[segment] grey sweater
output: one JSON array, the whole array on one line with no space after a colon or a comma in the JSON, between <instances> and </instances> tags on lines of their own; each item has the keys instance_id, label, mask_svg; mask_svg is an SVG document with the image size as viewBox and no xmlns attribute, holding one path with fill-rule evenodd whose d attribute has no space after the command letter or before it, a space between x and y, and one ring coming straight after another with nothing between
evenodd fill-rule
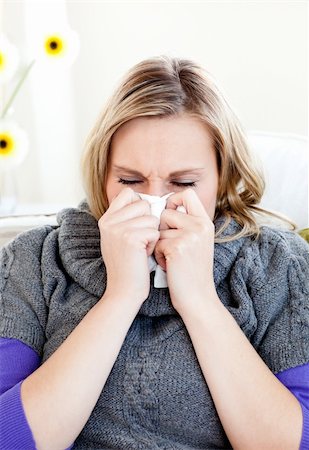
<instances>
[{"instance_id":1,"label":"grey sweater","mask_svg":"<svg viewBox=\"0 0 309 450\"><path fill-rule=\"evenodd\" d=\"M220 422L183 321L172 306L168 289L153 288L153 273L149 296L143 304L130 329L112 370L89 420L74 444L74 449L163 449L167 450L186 449L224 449L231 448ZM100 235L96 220L89 214L87 206L84 202L76 209L65 209L58 214L59 227L46 226L23 233L0 252L0 336L20 340L35 350L45 361L56 350L103 294L106 284L106 274L100 251ZM229 243L215 244L214 276L218 295L258 353L274 373L309 362L309 248L305 241L293 233L264 228L258 240L247 237ZM224 234L234 233L240 227L232 221Z\"/></svg>"}]
</instances>

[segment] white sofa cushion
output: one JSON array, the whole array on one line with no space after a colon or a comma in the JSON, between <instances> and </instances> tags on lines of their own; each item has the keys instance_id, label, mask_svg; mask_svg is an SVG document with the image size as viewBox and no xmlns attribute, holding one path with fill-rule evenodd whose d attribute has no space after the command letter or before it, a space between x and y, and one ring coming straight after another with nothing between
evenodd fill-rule
<instances>
[{"instance_id":1,"label":"white sofa cushion","mask_svg":"<svg viewBox=\"0 0 309 450\"><path fill-rule=\"evenodd\" d=\"M4 217L0 218L0 248L15 237L16 235L29 229L45 225L56 225L57 223L55 213L50 215L40 215L18 216Z\"/></svg>"},{"instance_id":2,"label":"white sofa cushion","mask_svg":"<svg viewBox=\"0 0 309 450\"><path fill-rule=\"evenodd\" d=\"M279 212L291 218L297 225L299 229L305 228L309 226L308 213L308 139L304 136L279 133L270 133L255 131L250 131L248 135L249 142L254 153L261 162L263 167L266 181L266 189L261 204L265 208Z\"/></svg>"}]
</instances>

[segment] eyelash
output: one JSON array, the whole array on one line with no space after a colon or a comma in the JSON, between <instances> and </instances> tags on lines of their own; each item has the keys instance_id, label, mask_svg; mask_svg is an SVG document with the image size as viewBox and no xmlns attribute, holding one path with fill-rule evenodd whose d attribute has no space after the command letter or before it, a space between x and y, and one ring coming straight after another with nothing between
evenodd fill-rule
<instances>
[{"instance_id":1,"label":"eyelash","mask_svg":"<svg viewBox=\"0 0 309 450\"><path fill-rule=\"evenodd\" d=\"M177 182L175 181L171 183L178 187L196 187L196 182ZM126 185L131 185L138 184L142 183L142 180L126 180L121 178L117 181L120 183Z\"/></svg>"}]
</instances>

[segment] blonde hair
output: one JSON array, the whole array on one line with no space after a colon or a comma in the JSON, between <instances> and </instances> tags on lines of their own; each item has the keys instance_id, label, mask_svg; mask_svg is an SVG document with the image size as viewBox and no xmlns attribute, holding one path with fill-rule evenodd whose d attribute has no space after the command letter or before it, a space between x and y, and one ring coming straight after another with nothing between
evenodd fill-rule
<instances>
[{"instance_id":1,"label":"blonde hair","mask_svg":"<svg viewBox=\"0 0 309 450\"><path fill-rule=\"evenodd\" d=\"M225 220L216 234L216 241L228 241L247 235L258 236L260 228L258 216L265 215L283 217L263 209L258 206L264 191L264 178L253 162L245 134L238 119L209 73L193 61L165 56L159 56L142 61L129 70L122 80L118 88L99 117L87 139L83 163L84 185L90 210L93 216L98 220L108 208L108 202L106 194L106 184L111 143L114 133L125 123L134 118L145 116L171 116L185 113L204 122L212 136L217 157L219 176L219 182L215 218L223 216ZM233 217L242 229L237 234L220 239L220 236Z\"/></svg>"}]
</instances>

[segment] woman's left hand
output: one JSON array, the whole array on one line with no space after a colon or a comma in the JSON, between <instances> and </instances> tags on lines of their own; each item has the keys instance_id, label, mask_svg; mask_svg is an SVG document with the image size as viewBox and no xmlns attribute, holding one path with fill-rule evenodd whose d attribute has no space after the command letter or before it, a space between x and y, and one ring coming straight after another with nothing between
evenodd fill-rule
<instances>
[{"instance_id":1,"label":"woman's left hand","mask_svg":"<svg viewBox=\"0 0 309 450\"><path fill-rule=\"evenodd\" d=\"M155 248L154 255L158 264L167 272L167 278L172 302L174 307L182 317L193 308L206 305L208 297L213 299L216 294L213 275L214 237L214 225L201 202L192 188L169 196L166 209L162 212L160 226L160 238ZM183 206L188 214L177 211L177 206Z\"/></svg>"}]
</instances>

